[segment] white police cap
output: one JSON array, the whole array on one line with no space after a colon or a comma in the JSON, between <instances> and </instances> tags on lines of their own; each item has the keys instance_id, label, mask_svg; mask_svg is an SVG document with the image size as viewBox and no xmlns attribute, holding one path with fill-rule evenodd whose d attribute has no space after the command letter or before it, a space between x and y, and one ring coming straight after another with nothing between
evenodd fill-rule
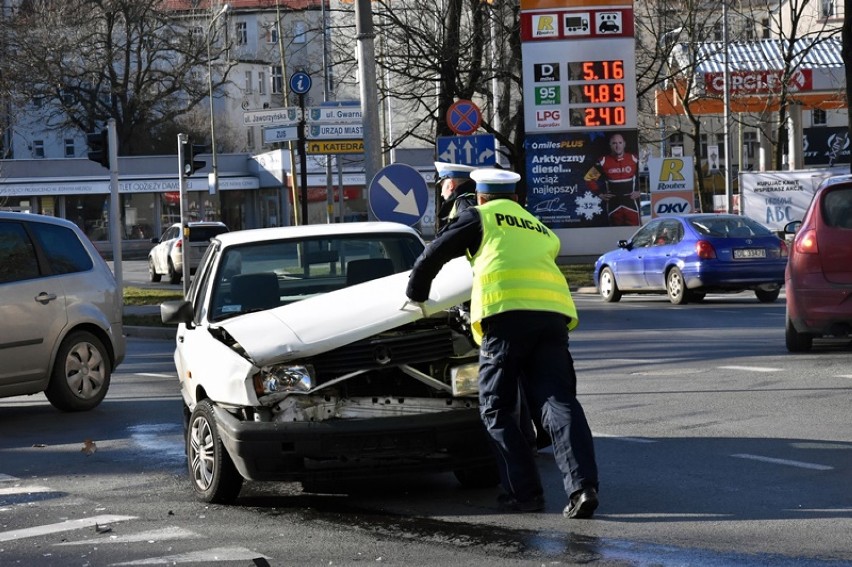
<instances>
[{"instance_id":1,"label":"white police cap","mask_svg":"<svg viewBox=\"0 0 852 567\"><path fill-rule=\"evenodd\" d=\"M446 162L433 162L437 171L437 175L438 179L453 178L459 178L466 179L470 177L471 172L477 168L472 166Z\"/></svg>"},{"instance_id":2,"label":"white police cap","mask_svg":"<svg viewBox=\"0 0 852 567\"><path fill-rule=\"evenodd\" d=\"M483 168L473 171L470 176L476 183L476 192L490 194L497 194L514 193L516 184L522 177L518 174L508 170L492 168Z\"/></svg>"}]
</instances>

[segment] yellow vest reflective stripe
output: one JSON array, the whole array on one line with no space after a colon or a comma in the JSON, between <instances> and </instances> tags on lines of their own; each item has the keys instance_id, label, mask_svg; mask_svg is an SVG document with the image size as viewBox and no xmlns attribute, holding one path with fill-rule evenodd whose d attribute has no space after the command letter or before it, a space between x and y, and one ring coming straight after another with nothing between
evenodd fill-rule
<instances>
[{"instance_id":1,"label":"yellow vest reflective stripe","mask_svg":"<svg viewBox=\"0 0 852 567\"><path fill-rule=\"evenodd\" d=\"M568 326L570 330L578 325L577 311L564 276L554 262L560 247L559 239L537 219L515 202L507 199L498 199L477 207L482 221L483 235L482 243L476 255L469 258L472 265L474 278L471 302L471 318L474 337L478 343L481 339L481 320L489 316L513 310L550 311L564 314L571 319Z\"/></svg>"}]
</instances>

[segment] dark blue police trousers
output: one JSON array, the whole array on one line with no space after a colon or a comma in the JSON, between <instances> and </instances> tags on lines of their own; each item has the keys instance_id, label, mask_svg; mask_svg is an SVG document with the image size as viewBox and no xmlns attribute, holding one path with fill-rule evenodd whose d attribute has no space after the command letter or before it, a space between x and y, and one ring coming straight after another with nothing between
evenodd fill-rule
<instances>
[{"instance_id":1,"label":"dark blue police trousers","mask_svg":"<svg viewBox=\"0 0 852 567\"><path fill-rule=\"evenodd\" d=\"M555 461L563 475L564 488L568 496L583 488L590 487L598 488L598 476L592 434L582 407L576 398L576 376L568 345L567 317L554 311L509 311L485 318L482 322L483 334L479 360L479 397L481 418L493 441L502 485L506 492L522 502L544 494L534 455L519 421L522 390L531 412L540 413L541 423L552 439Z\"/></svg>"}]
</instances>

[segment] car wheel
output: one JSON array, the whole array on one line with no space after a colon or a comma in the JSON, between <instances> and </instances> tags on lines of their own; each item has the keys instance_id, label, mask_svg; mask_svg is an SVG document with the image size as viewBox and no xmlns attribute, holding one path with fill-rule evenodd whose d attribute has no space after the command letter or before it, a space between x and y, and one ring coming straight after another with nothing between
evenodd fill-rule
<instances>
[{"instance_id":1,"label":"car wheel","mask_svg":"<svg viewBox=\"0 0 852 567\"><path fill-rule=\"evenodd\" d=\"M153 259L149 257L148 264L149 278L150 282L156 283L161 281L161 274L157 273L155 267Z\"/></svg>"},{"instance_id":2,"label":"car wheel","mask_svg":"<svg viewBox=\"0 0 852 567\"><path fill-rule=\"evenodd\" d=\"M780 293L780 289L770 290L760 289L756 289L755 294L758 300L762 303L771 303L775 301L779 297Z\"/></svg>"},{"instance_id":3,"label":"car wheel","mask_svg":"<svg viewBox=\"0 0 852 567\"><path fill-rule=\"evenodd\" d=\"M186 440L186 449L189 474L194 492L200 500L210 503L229 503L235 500L244 482L229 456L219 435L212 406L208 401L202 401L197 404L190 417Z\"/></svg>"},{"instance_id":4,"label":"car wheel","mask_svg":"<svg viewBox=\"0 0 852 567\"><path fill-rule=\"evenodd\" d=\"M602 270L599 277L599 288L602 299L606 302L618 302L621 298L622 294L618 288L614 275L611 269L607 267Z\"/></svg>"},{"instance_id":5,"label":"car wheel","mask_svg":"<svg viewBox=\"0 0 852 567\"><path fill-rule=\"evenodd\" d=\"M793 353L806 352L811 349L813 340L813 335L806 333L801 333L796 330L789 316L786 318L785 337L785 341L787 350Z\"/></svg>"},{"instance_id":6,"label":"car wheel","mask_svg":"<svg viewBox=\"0 0 852 567\"><path fill-rule=\"evenodd\" d=\"M454 475L463 488L473 489L484 488L490 488L499 484L500 480L496 464L455 470Z\"/></svg>"},{"instance_id":7,"label":"car wheel","mask_svg":"<svg viewBox=\"0 0 852 567\"><path fill-rule=\"evenodd\" d=\"M176 284L180 283L181 279L181 274L176 271L173 264L170 259L168 262L168 276L170 284Z\"/></svg>"},{"instance_id":8,"label":"car wheel","mask_svg":"<svg viewBox=\"0 0 852 567\"><path fill-rule=\"evenodd\" d=\"M672 304L679 305L687 303L688 299L688 294L682 273L678 268L674 267L668 272L666 279L666 288L669 299Z\"/></svg>"},{"instance_id":9,"label":"car wheel","mask_svg":"<svg viewBox=\"0 0 852 567\"><path fill-rule=\"evenodd\" d=\"M109 356L102 342L94 334L84 331L75 331L67 336L60 346L45 395L52 405L61 411L85 411L93 409L104 399L109 386L111 373Z\"/></svg>"}]
</instances>

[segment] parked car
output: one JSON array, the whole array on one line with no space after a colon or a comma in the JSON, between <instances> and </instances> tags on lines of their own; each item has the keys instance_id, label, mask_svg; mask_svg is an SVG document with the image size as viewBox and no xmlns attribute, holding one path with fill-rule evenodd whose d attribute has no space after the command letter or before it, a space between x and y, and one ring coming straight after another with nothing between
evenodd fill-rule
<instances>
[{"instance_id":1,"label":"parked car","mask_svg":"<svg viewBox=\"0 0 852 567\"><path fill-rule=\"evenodd\" d=\"M148 256L149 276L150 282L159 282L164 274L168 277L169 283L176 284L180 282L183 272L183 241L180 223L175 223L165 230L161 237L152 239L153 246ZM189 258L190 274L194 274L200 260L211 238L229 230L225 224L220 222L189 222L188 226L189 230Z\"/></svg>"},{"instance_id":2,"label":"parked car","mask_svg":"<svg viewBox=\"0 0 852 567\"><path fill-rule=\"evenodd\" d=\"M51 405L63 411L79 411L93 409L102 401L108 390L112 372L124 359L126 346L122 323L123 300L113 274L91 242L75 224L63 219L33 214L0 212L0 317L6 324L0 326L0 398L44 392Z\"/></svg>"},{"instance_id":3,"label":"parked car","mask_svg":"<svg viewBox=\"0 0 852 567\"><path fill-rule=\"evenodd\" d=\"M790 223L785 228L786 233L794 235L785 276L786 290L786 347L791 353L811 350L813 339L824 336L847 337L852 333L852 175L827 179L817 190L801 222Z\"/></svg>"},{"instance_id":4,"label":"parked car","mask_svg":"<svg viewBox=\"0 0 852 567\"><path fill-rule=\"evenodd\" d=\"M767 228L750 218L728 214L688 214L684 215L667 215L650 221L636 232L631 239L619 241L618 248L601 255L595 263L594 277L599 292L605 302L618 302L624 293L667 293L673 305L702 300L708 292L738 292L752 289L760 302L774 302L779 295L788 256L787 245Z\"/></svg>"},{"instance_id":5,"label":"parked car","mask_svg":"<svg viewBox=\"0 0 852 567\"><path fill-rule=\"evenodd\" d=\"M395 223L370 222L316 225L236 231L215 236L189 289L187 299L163 302L160 315L165 323L177 323L175 362L184 404L187 458L192 489L203 502L228 502L237 497L244 479L268 481L301 481L307 489L340 477L354 479L416 471L453 471L462 485L495 485L499 481L486 432L480 421L476 389L478 355L462 305L469 300L472 277L468 262L462 257L444 267L436 279L424 308L406 301L405 290L410 269L425 245L414 229Z\"/></svg>"}]
</instances>

